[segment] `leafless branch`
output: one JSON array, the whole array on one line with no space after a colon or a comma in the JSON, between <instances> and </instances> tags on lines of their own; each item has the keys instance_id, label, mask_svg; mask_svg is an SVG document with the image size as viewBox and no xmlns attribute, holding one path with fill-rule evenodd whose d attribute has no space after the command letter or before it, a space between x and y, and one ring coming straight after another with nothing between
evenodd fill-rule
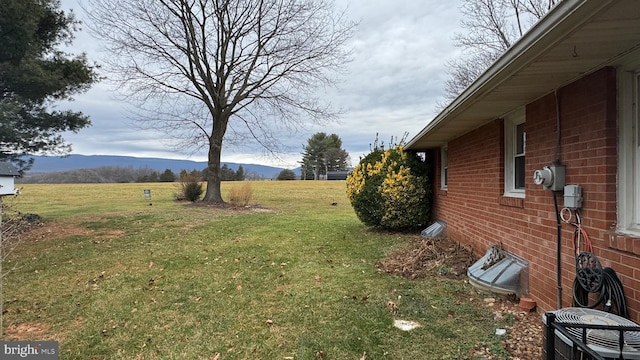
<instances>
[{"instance_id":1,"label":"leafless branch","mask_svg":"<svg viewBox=\"0 0 640 360\"><path fill-rule=\"evenodd\" d=\"M320 101L317 89L333 85L344 64L350 59L350 52L344 46L357 25L347 20L344 13L335 12L330 0L88 0L87 14L91 21L89 26L97 36L105 42L110 55L106 65L125 97L139 109L137 119L145 126L160 130L174 137L184 136L180 145L208 146L212 177L216 176L223 141L229 127L235 130L244 125L257 144L267 147L273 146L274 142L266 141L274 123L282 123L285 127L296 128L307 121L320 122L333 119L335 114L330 107Z\"/></svg>"},{"instance_id":2,"label":"leafless branch","mask_svg":"<svg viewBox=\"0 0 640 360\"><path fill-rule=\"evenodd\" d=\"M453 100L481 74L535 23L543 17L555 1L539 0L464 0L461 9L463 17L461 25L465 32L455 34L453 38L455 45L463 49L463 57L447 62L449 78L445 85L445 101L448 102ZM440 102L439 107L444 106Z\"/></svg>"}]
</instances>

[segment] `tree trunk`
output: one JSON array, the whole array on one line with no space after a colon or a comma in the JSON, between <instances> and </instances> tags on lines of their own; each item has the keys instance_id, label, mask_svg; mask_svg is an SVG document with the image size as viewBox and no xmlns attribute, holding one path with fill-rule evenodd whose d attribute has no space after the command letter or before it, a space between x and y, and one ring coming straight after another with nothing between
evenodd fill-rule
<instances>
[{"instance_id":1,"label":"tree trunk","mask_svg":"<svg viewBox=\"0 0 640 360\"><path fill-rule=\"evenodd\" d=\"M220 177L222 144L223 138L227 127L229 116L225 114L215 113L213 115L214 121L212 134L209 140L208 165L206 180L207 186L203 201L220 204L224 203L221 192L221 175Z\"/></svg>"},{"instance_id":2,"label":"tree trunk","mask_svg":"<svg viewBox=\"0 0 640 360\"><path fill-rule=\"evenodd\" d=\"M208 157L208 167L206 173L206 191L202 201L216 203L224 203L221 193L220 163L221 157L221 146L210 146Z\"/></svg>"}]
</instances>

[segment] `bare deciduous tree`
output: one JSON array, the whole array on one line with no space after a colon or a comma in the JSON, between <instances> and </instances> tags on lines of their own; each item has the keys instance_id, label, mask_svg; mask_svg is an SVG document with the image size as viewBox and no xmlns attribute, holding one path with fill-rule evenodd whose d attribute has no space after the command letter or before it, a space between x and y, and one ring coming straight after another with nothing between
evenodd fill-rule
<instances>
[{"instance_id":1,"label":"bare deciduous tree","mask_svg":"<svg viewBox=\"0 0 640 360\"><path fill-rule=\"evenodd\" d=\"M146 126L161 130L180 141L177 145L185 149L207 148L208 154L207 188L204 201L223 202L220 191L220 160L223 142L228 143L232 134L245 134L271 152L277 144L276 134L280 128L296 129L307 120L319 122L335 117L329 107L320 102L316 91L319 87L333 85L337 74L349 57L349 51L343 47L357 25L347 20L343 13L335 12L332 3L327 0L89 0L86 10L91 22L89 26L105 43L110 55L106 67L125 95L139 110L137 119Z\"/></svg>"},{"instance_id":2,"label":"bare deciduous tree","mask_svg":"<svg viewBox=\"0 0 640 360\"><path fill-rule=\"evenodd\" d=\"M454 39L455 45L463 49L463 57L446 62L449 77L445 84L445 99L447 103L453 100L475 80L537 21L543 17L556 1L550 0L463 0L463 4L460 8L463 16L461 25L465 32L455 34Z\"/></svg>"}]
</instances>

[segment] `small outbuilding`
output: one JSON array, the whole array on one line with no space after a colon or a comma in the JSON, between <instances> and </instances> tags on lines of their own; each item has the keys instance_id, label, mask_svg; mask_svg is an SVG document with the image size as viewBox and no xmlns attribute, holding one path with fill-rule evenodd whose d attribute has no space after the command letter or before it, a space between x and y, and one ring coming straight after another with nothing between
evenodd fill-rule
<instances>
[{"instance_id":1,"label":"small outbuilding","mask_svg":"<svg viewBox=\"0 0 640 360\"><path fill-rule=\"evenodd\" d=\"M349 171L328 171L326 176L326 180L346 180L347 176L348 178Z\"/></svg>"},{"instance_id":2,"label":"small outbuilding","mask_svg":"<svg viewBox=\"0 0 640 360\"><path fill-rule=\"evenodd\" d=\"M15 195L16 193L14 182L15 177L19 176L19 171L11 164L7 162L0 162L0 196L9 195Z\"/></svg>"}]
</instances>

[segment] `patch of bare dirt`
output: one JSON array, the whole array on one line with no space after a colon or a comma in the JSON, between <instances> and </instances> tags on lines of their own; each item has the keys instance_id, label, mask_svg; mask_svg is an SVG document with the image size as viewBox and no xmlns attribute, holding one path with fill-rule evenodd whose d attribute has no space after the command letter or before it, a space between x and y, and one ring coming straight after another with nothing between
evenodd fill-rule
<instances>
[{"instance_id":1,"label":"patch of bare dirt","mask_svg":"<svg viewBox=\"0 0 640 360\"><path fill-rule=\"evenodd\" d=\"M259 204L239 205L232 204L227 202L223 203L216 203L201 201L194 202L188 202L188 206L201 207L233 211L246 212L255 212L262 213L266 212L270 213L275 211L273 209L263 206ZM185 200L180 202L186 202Z\"/></svg>"},{"instance_id":2,"label":"patch of bare dirt","mask_svg":"<svg viewBox=\"0 0 640 360\"><path fill-rule=\"evenodd\" d=\"M96 239L110 239L119 237L124 235L125 231L120 229L102 230L98 232L94 230L72 224L52 223L45 223L47 224L42 224L36 228L30 230L29 232L25 233L25 239L34 241L45 240L58 239L73 236L90 236Z\"/></svg>"},{"instance_id":3,"label":"patch of bare dirt","mask_svg":"<svg viewBox=\"0 0 640 360\"><path fill-rule=\"evenodd\" d=\"M26 234L28 239L38 240L62 238L72 236L87 236L92 234L93 230L81 227L68 224L56 223L46 223L48 224L43 224L38 227L33 229Z\"/></svg>"},{"instance_id":4,"label":"patch of bare dirt","mask_svg":"<svg viewBox=\"0 0 640 360\"><path fill-rule=\"evenodd\" d=\"M444 276L450 278L464 280L467 275L467 268L479 259L468 249L458 243L445 238L431 238L417 237L411 246L394 252L376 264L378 268L388 273L415 279L430 276ZM502 341L509 354L509 359L518 360L538 359L542 358L543 336L543 327L540 314L534 312L524 311L518 305L518 299L514 296L497 296L492 298L476 299L492 310L496 321L502 321L506 319L512 319L512 325L505 328L506 332ZM486 360L500 359L500 355L491 353L491 348L483 344L479 344L474 351L474 355Z\"/></svg>"},{"instance_id":5,"label":"patch of bare dirt","mask_svg":"<svg viewBox=\"0 0 640 360\"><path fill-rule=\"evenodd\" d=\"M96 239L111 239L124 235L125 231L121 229L101 229L97 231L92 229L73 224L57 222L41 222L38 217L37 221L29 220L12 220L18 221L16 227L20 227L20 230L2 239L7 239L17 241L34 241L58 239L73 236L90 236ZM5 229L2 234L5 234Z\"/></svg>"},{"instance_id":6,"label":"patch of bare dirt","mask_svg":"<svg viewBox=\"0 0 640 360\"><path fill-rule=\"evenodd\" d=\"M49 326L45 324L39 323L22 323L24 324L11 325L7 326L4 330L4 335L5 339L10 339L13 341L42 340L46 338L46 335L49 331Z\"/></svg>"},{"instance_id":7,"label":"patch of bare dirt","mask_svg":"<svg viewBox=\"0 0 640 360\"><path fill-rule=\"evenodd\" d=\"M67 331L59 332L53 332L49 324L38 322L28 322L30 323L10 324L5 327L2 336L2 340L13 341L34 341L49 340L63 342L66 338L68 334ZM68 329L74 329L83 325L84 319L78 318L69 324Z\"/></svg>"}]
</instances>

